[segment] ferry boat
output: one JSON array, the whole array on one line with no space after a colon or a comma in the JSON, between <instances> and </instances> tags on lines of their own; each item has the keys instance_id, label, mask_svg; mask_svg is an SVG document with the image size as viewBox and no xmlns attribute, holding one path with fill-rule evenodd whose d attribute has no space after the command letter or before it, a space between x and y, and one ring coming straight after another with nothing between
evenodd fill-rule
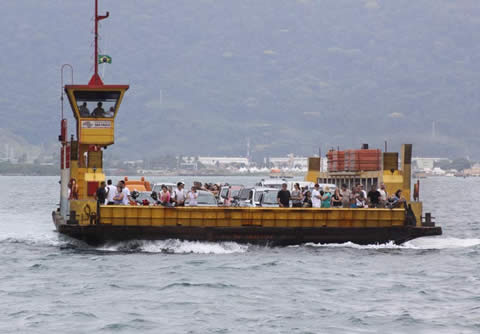
<instances>
[{"instance_id":1,"label":"ferry boat","mask_svg":"<svg viewBox=\"0 0 480 334\"><path fill-rule=\"evenodd\" d=\"M423 220L422 205L417 196L414 201L410 199L411 177L411 145L402 145L402 166L398 169L398 154L386 152L380 154L382 165L376 160L364 170L354 163L353 167L337 166L327 172L320 170L320 157L310 158L306 181L339 185L361 183L366 187L372 184L383 182L391 194L401 188L407 200L407 207L398 209L308 208L224 207L186 207L168 208L160 206L100 205L95 200L96 191L105 177L103 170L103 151L109 146L114 144L116 116L129 85L105 85L98 73L98 22L110 15L98 16L98 0L95 0L94 74L87 85L62 84L62 89L67 97L75 119L76 133L69 136L67 132L67 121L63 116L63 97L60 141L61 145L60 180L60 206L52 212L53 221L58 232L94 245L110 241L119 241L135 239L157 240L162 239L176 239L220 242L229 241L244 243L275 245L289 245L307 243L338 243L351 242L359 244L370 244L392 242L399 244L418 237L441 235L442 230L433 223L428 213Z\"/></svg>"}]
</instances>

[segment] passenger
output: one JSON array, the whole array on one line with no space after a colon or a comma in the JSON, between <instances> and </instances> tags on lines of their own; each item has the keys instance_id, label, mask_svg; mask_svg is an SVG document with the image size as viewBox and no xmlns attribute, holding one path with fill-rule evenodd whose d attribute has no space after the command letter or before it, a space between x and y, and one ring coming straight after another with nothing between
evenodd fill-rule
<instances>
[{"instance_id":1,"label":"passenger","mask_svg":"<svg viewBox=\"0 0 480 334\"><path fill-rule=\"evenodd\" d=\"M380 207L385 207L387 202L388 196L388 194L385 188L385 184L382 183L379 188L378 191L380 194Z\"/></svg>"},{"instance_id":2,"label":"passenger","mask_svg":"<svg viewBox=\"0 0 480 334\"><path fill-rule=\"evenodd\" d=\"M202 183L198 181L194 181L194 185L193 185L196 189L197 190L203 190L203 188Z\"/></svg>"},{"instance_id":3,"label":"passenger","mask_svg":"<svg viewBox=\"0 0 480 334\"><path fill-rule=\"evenodd\" d=\"M380 206L380 199L381 195L379 191L378 192L377 187L376 185L372 185L371 189L368 193L367 199L368 198L369 207L374 208L379 208Z\"/></svg>"},{"instance_id":4,"label":"passenger","mask_svg":"<svg viewBox=\"0 0 480 334\"><path fill-rule=\"evenodd\" d=\"M319 188L320 190L320 188L319 184L315 184L314 189L312 192L312 207L315 208L320 208L321 206L321 196L322 198Z\"/></svg>"},{"instance_id":5,"label":"passenger","mask_svg":"<svg viewBox=\"0 0 480 334\"><path fill-rule=\"evenodd\" d=\"M114 107L112 107L114 106L110 107L108 113L104 116L109 117L114 117L115 111Z\"/></svg>"},{"instance_id":6,"label":"passenger","mask_svg":"<svg viewBox=\"0 0 480 334\"><path fill-rule=\"evenodd\" d=\"M171 199L170 193L167 186L163 185L161 187L162 190L159 195L160 195L159 201L160 205L167 207L170 206L170 197Z\"/></svg>"},{"instance_id":7,"label":"passenger","mask_svg":"<svg viewBox=\"0 0 480 334\"><path fill-rule=\"evenodd\" d=\"M357 196L355 197L356 201L356 208L366 208L369 206L366 203L366 198L365 198L363 193L361 190L357 192Z\"/></svg>"},{"instance_id":8,"label":"passenger","mask_svg":"<svg viewBox=\"0 0 480 334\"><path fill-rule=\"evenodd\" d=\"M102 107L102 102L98 102L97 105L97 106L92 113L92 116L95 117L105 117L106 114L105 113L104 109Z\"/></svg>"},{"instance_id":9,"label":"passenger","mask_svg":"<svg viewBox=\"0 0 480 334\"><path fill-rule=\"evenodd\" d=\"M350 208L351 206L351 200L352 194L351 190L349 190L346 184L342 184L341 188L341 192L342 204L343 208Z\"/></svg>"},{"instance_id":10,"label":"passenger","mask_svg":"<svg viewBox=\"0 0 480 334\"><path fill-rule=\"evenodd\" d=\"M78 186L75 178L72 178L70 181L68 186L69 190L69 194L68 199L71 200L78 200Z\"/></svg>"},{"instance_id":11,"label":"passenger","mask_svg":"<svg viewBox=\"0 0 480 334\"><path fill-rule=\"evenodd\" d=\"M343 205L343 198L339 189L340 188L336 188L333 196L332 197L332 206L335 207L342 207Z\"/></svg>"},{"instance_id":12,"label":"passenger","mask_svg":"<svg viewBox=\"0 0 480 334\"><path fill-rule=\"evenodd\" d=\"M360 193L361 191L363 195L363 199L364 197L366 200L367 196L367 192L364 189L364 188L363 184L359 183L357 185L357 189Z\"/></svg>"},{"instance_id":13,"label":"passenger","mask_svg":"<svg viewBox=\"0 0 480 334\"><path fill-rule=\"evenodd\" d=\"M302 207L303 203L303 195L300 189L300 187L299 183L295 183L294 188L294 189L291 194L292 203L292 207Z\"/></svg>"},{"instance_id":14,"label":"passenger","mask_svg":"<svg viewBox=\"0 0 480 334\"><path fill-rule=\"evenodd\" d=\"M87 104L88 103L84 102L83 103L79 108L79 112L81 117L88 117L90 116L90 112L87 106Z\"/></svg>"},{"instance_id":15,"label":"passenger","mask_svg":"<svg viewBox=\"0 0 480 334\"><path fill-rule=\"evenodd\" d=\"M198 198L197 188L194 185L193 187L192 185L191 190L187 195L189 206L197 206L198 204L197 200Z\"/></svg>"},{"instance_id":16,"label":"passenger","mask_svg":"<svg viewBox=\"0 0 480 334\"><path fill-rule=\"evenodd\" d=\"M357 200L360 195L360 194L356 186L355 185L352 189L351 193L350 202L350 208L357 208Z\"/></svg>"},{"instance_id":17,"label":"passenger","mask_svg":"<svg viewBox=\"0 0 480 334\"><path fill-rule=\"evenodd\" d=\"M387 206L390 208L399 208L406 202L405 198L403 198L401 189L398 189L395 193L395 195L390 198Z\"/></svg>"},{"instance_id":18,"label":"passenger","mask_svg":"<svg viewBox=\"0 0 480 334\"><path fill-rule=\"evenodd\" d=\"M321 207L324 208L330 208L331 206L331 202L332 196L331 194L328 186L325 186L324 189L324 193L322 194L321 201Z\"/></svg>"},{"instance_id":19,"label":"passenger","mask_svg":"<svg viewBox=\"0 0 480 334\"><path fill-rule=\"evenodd\" d=\"M109 205L113 205L114 203L114 198L116 194L116 187L112 185L112 181L110 178L107 182L107 195L106 204Z\"/></svg>"},{"instance_id":20,"label":"passenger","mask_svg":"<svg viewBox=\"0 0 480 334\"><path fill-rule=\"evenodd\" d=\"M129 205L129 204L132 199L131 200L131 195L129 190L126 186L124 181L122 180L118 182L116 195L114 199L115 204L120 205Z\"/></svg>"},{"instance_id":21,"label":"passenger","mask_svg":"<svg viewBox=\"0 0 480 334\"><path fill-rule=\"evenodd\" d=\"M212 189L211 191L213 195L217 198L218 198L220 191L220 189L218 185L217 184L213 184L211 188Z\"/></svg>"},{"instance_id":22,"label":"passenger","mask_svg":"<svg viewBox=\"0 0 480 334\"><path fill-rule=\"evenodd\" d=\"M122 187L120 182L119 182L116 187L115 191L115 195L113 199L114 201L114 205L122 205L123 203L124 194L122 192Z\"/></svg>"},{"instance_id":23,"label":"passenger","mask_svg":"<svg viewBox=\"0 0 480 334\"><path fill-rule=\"evenodd\" d=\"M277 202L281 208L288 208L290 207L290 203L291 195L289 190L287 190L287 184L285 183L282 184L282 188L277 194Z\"/></svg>"},{"instance_id":24,"label":"passenger","mask_svg":"<svg viewBox=\"0 0 480 334\"><path fill-rule=\"evenodd\" d=\"M107 184L103 181L102 181L99 188L97 190L95 194L95 199L97 200L97 204L100 205L105 205L106 200L108 191L106 185Z\"/></svg>"},{"instance_id":25,"label":"passenger","mask_svg":"<svg viewBox=\"0 0 480 334\"><path fill-rule=\"evenodd\" d=\"M170 206L174 206L173 194L174 192L173 188L170 184L169 186L167 186L168 191L170 194L170 201L169 199Z\"/></svg>"},{"instance_id":26,"label":"passenger","mask_svg":"<svg viewBox=\"0 0 480 334\"><path fill-rule=\"evenodd\" d=\"M128 187L126 187L125 183L122 179L121 181L122 187L122 192L124 195L123 204L125 205L129 205L131 201L135 202L134 201L131 197L130 191L129 191Z\"/></svg>"},{"instance_id":27,"label":"passenger","mask_svg":"<svg viewBox=\"0 0 480 334\"><path fill-rule=\"evenodd\" d=\"M312 206L312 196L311 192L307 190L304 197L303 203L303 207L306 208L311 208Z\"/></svg>"},{"instance_id":28,"label":"passenger","mask_svg":"<svg viewBox=\"0 0 480 334\"><path fill-rule=\"evenodd\" d=\"M181 207L185 206L185 199L186 199L184 187L184 183L182 182L178 182L177 184L177 188L173 193L173 197L172 195L173 201L177 207Z\"/></svg>"}]
</instances>

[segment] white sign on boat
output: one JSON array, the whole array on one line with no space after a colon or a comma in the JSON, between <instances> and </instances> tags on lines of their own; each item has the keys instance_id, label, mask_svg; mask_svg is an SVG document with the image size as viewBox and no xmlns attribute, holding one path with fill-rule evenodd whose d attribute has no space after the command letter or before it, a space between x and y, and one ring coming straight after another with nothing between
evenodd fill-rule
<instances>
[{"instance_id":1,"label":"white sign on boat","mask_svg":"<svg viewBox=\"0 0 480 334\"><path fill-rule=\"evenodd\" d=\"M84 128L111 128L112 126L112 125L111 121L101 120L103 121L81 121L81 127Z\"/></svg>"}]
</instances>

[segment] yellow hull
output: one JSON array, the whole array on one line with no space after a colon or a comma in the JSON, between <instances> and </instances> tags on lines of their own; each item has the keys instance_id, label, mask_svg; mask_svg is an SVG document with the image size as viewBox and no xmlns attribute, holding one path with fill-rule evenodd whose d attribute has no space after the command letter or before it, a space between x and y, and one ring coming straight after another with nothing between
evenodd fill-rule
<instances>
[{"instance_id":1,"label":"yellow hull","mask_svg":"<svg viewBox=\"0 0 480 334\"><path fill-rule=\"evenodd\" d=\"M270 227L380 227L403 226L405 222L405 209L347 209L339 208L323 209L301 208L248 208L226 207L187 207L169 208L150 206L101 206L100 211L100 220L102 224L109 224L117 226L184 226L207 227L236 227L247 226Z\"/></svg>"},{"instance_id":2,"label":"yellow hull","mask_svg":"<svg viewBox=\"0 0 480 334\"><path fill-rule=\"evenodd\" d=\"M334 208L330 209L276 208L234 208L212 207L190 207L170 208L146 206L100 206L100 216L88 210L78 214L71 211L69 220L65 222L58 212L53 212L53 218L57 231L92 244L99 244L108 241L116 241L138 239L155 240L172 238L186 240L211 241L230 241L246 243L277 245L290 245L310 242L321 243L335 243L352 242L362 244L383 243L392 241L398 244L418 237L441 234L441 228L432 226L417 226L415 217L410 211L403 209L352 209Z\"/></svg>"}]
</instances>

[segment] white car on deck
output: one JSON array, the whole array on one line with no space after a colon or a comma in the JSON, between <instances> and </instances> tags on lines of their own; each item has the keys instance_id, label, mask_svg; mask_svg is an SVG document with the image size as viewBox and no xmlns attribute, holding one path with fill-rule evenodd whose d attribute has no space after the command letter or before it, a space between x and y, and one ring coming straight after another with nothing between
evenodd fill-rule
<instances>
[{"instance_id":1,"label":"white car on deck","mask_svg":"<svg viewBox=\"0 0 480 334\"><path fill-rule=\"evenodd\" d=\"M197 201L197 205L195 206L203 207L214 206L214 207L218 206L218 204L217 200L214 195L210 192L209 191L197 190L198 196ZM189 202L188 195L185 204L185 206L191 206Z\"/></svg>"},{"instance_id":2,"label":"white car on deck","mask_svg":"<svg viewBox=\"0 0 480 334\"><path fill-rule=\"evenodd\" d=\"M238 195L238 202L240 207L256 207L260 206L260 203L265 191L273 191L278 192L278 189L273 188L257 187L253 187L251 188L246 188L242 189Z\"/></svg>"}]
</instances>

